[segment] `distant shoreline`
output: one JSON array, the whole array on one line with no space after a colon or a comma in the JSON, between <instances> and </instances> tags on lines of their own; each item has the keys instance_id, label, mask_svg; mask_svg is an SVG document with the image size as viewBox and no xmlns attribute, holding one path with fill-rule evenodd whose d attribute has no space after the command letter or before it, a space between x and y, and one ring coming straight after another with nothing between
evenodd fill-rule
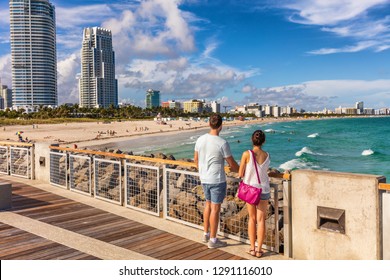
<instances>
[{"instance_id":1,"label":"distant shoreline","mask_svg":"<svg viewBox=\"0 0 390 280\"><path fill-rule=\"evenodd\" d=\"M115 121L108 123L104 123L100 121L76 123L78 122L55 124L23 125L17 125L5 126L0 128L0 141L17 141L17 132L22 131L23 138L27 138L33 142L46 142L50 144L57 144L70 147L75 144L79 147L111 146L117 143L131 141L134 143L150 137L157 139L160 137L173 137L178 134L194 134L198 131L208 130L208 123L203 121L184 121L176 120L168 121L166 125L159 124L152 120L140 120L138 121ZM390 116L349 116L347 117L326 117L318 118L314 117L306 118L266 118L243 121L224 121L224 127L250 124L257 124L311 120L320 120L346 118L388 117ZM116 133L109 135L110 131Z\"/></svg>"}]
</instances>

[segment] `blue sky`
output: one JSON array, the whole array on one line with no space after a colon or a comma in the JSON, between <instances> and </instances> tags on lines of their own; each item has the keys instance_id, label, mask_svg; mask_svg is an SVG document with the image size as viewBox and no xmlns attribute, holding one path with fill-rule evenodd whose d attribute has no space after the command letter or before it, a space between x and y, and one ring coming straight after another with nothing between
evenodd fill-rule
<instances>
[{"instance_id":1,"label":"blue sky","mask_svg":"<svg viewBox=\"0 0 390 280\"><path fill-rule=\"evenodd\" d=\"M56 7L57 27L58 87L60 103L78 101L77 75L80 71L80 52L83 27L100 26L112 30L114 48L116 55L116 72L119 84L119 100L143 106L145 91L149 88L160 89L162 101L174 99L183 101L194 98L203 98L207 100L218 100L224 105L234 106L251 102L283 106L287 105L308 110L354 106L356 101L365 101L365 107L375 108L390 107L390 0L302 0L298 1L282 0L143 0L85 1L63 0L51 0ZM4 84L11 85L11 66L9 36L9 14L8 1L0 1L0 76Z\"/></svg>"}]
</instances>

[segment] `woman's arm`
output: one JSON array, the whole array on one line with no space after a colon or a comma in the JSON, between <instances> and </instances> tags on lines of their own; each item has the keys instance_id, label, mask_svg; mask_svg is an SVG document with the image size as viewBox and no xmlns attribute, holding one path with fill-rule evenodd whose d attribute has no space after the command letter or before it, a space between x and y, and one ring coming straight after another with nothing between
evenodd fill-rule
<instances>
[{"instance_id":1,"label":"woman's arm","mask_svg":"<svg viewBox=\"0 0 390 280\"><path fill-rule=\"evenodd\" d=\"M238 173L240 178L243 178L245 174L245 171L246 165L248 161L249 155L248 151L244 151L246 152L243 152L241 160L239 169L239 173Z\"/></svg>"}]
</instances>

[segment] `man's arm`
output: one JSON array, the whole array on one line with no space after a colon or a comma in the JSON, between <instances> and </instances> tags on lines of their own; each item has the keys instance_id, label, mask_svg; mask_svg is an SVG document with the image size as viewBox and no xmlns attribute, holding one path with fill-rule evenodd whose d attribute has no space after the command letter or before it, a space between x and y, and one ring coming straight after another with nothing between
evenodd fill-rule
<instances>
[{"instance_id":1,"label":"man's arm","mask_svg":"<svg viewBox=\"0 0 390 280\"><path fill-rule=\"evenodd\" d=\"M194 162L196 166L196 167L199 171L198 164L198 153L196 150L194 153Z\"/></svg>"},{"instance_id":2,"label":"man's arm","mask_svg":"<svg viewBox=\"0 0 390 280\"><path fill-rule=\"evenodd\" d=\"M227 161L227 162L230 168L231 172L238 172L239 168L239 166L235 160L234 160L233 156L231 156L224 159Z\"/></svg>"}]
</instances>

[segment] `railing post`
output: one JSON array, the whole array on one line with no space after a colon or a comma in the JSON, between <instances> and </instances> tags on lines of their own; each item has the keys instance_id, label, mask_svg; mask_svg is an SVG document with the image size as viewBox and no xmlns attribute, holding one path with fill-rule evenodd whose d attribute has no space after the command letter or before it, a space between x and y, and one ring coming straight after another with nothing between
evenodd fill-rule
<instances>
[{"instance_id":1,"label":"railing post","mask_svg":"<svg viewBox=\"0 0 390 280\"><path fill-rule=\"evenodd\" d=\"M385 260L390 260L390 184L379 183L379 199L381 200L382 210L381 208L382 214L381 212L382 224L382 259Z\"/></svg>"},{"instance_id":2,"label":"railing post","mask_svg":"<svg viewBox=\"0 0 390 280\"><path fill-rule=\"evenodd\" d=\"M283 206L284 236L284 255L290 258L294 257L293 256L292 247L292 221L291 200L291 180L287 181L286 179L284 182L283 180Z\"/></svg>"},{"instance_id":3,"label":"railing post","mask_svg":"<svg viewBox=\"0 0 390 280\"><path fill-rule=\"evenodd\" d=\"M31 179L34 180L35 180L35 145L32 145L31 150Z\"/></svg>"}]
</instances>

